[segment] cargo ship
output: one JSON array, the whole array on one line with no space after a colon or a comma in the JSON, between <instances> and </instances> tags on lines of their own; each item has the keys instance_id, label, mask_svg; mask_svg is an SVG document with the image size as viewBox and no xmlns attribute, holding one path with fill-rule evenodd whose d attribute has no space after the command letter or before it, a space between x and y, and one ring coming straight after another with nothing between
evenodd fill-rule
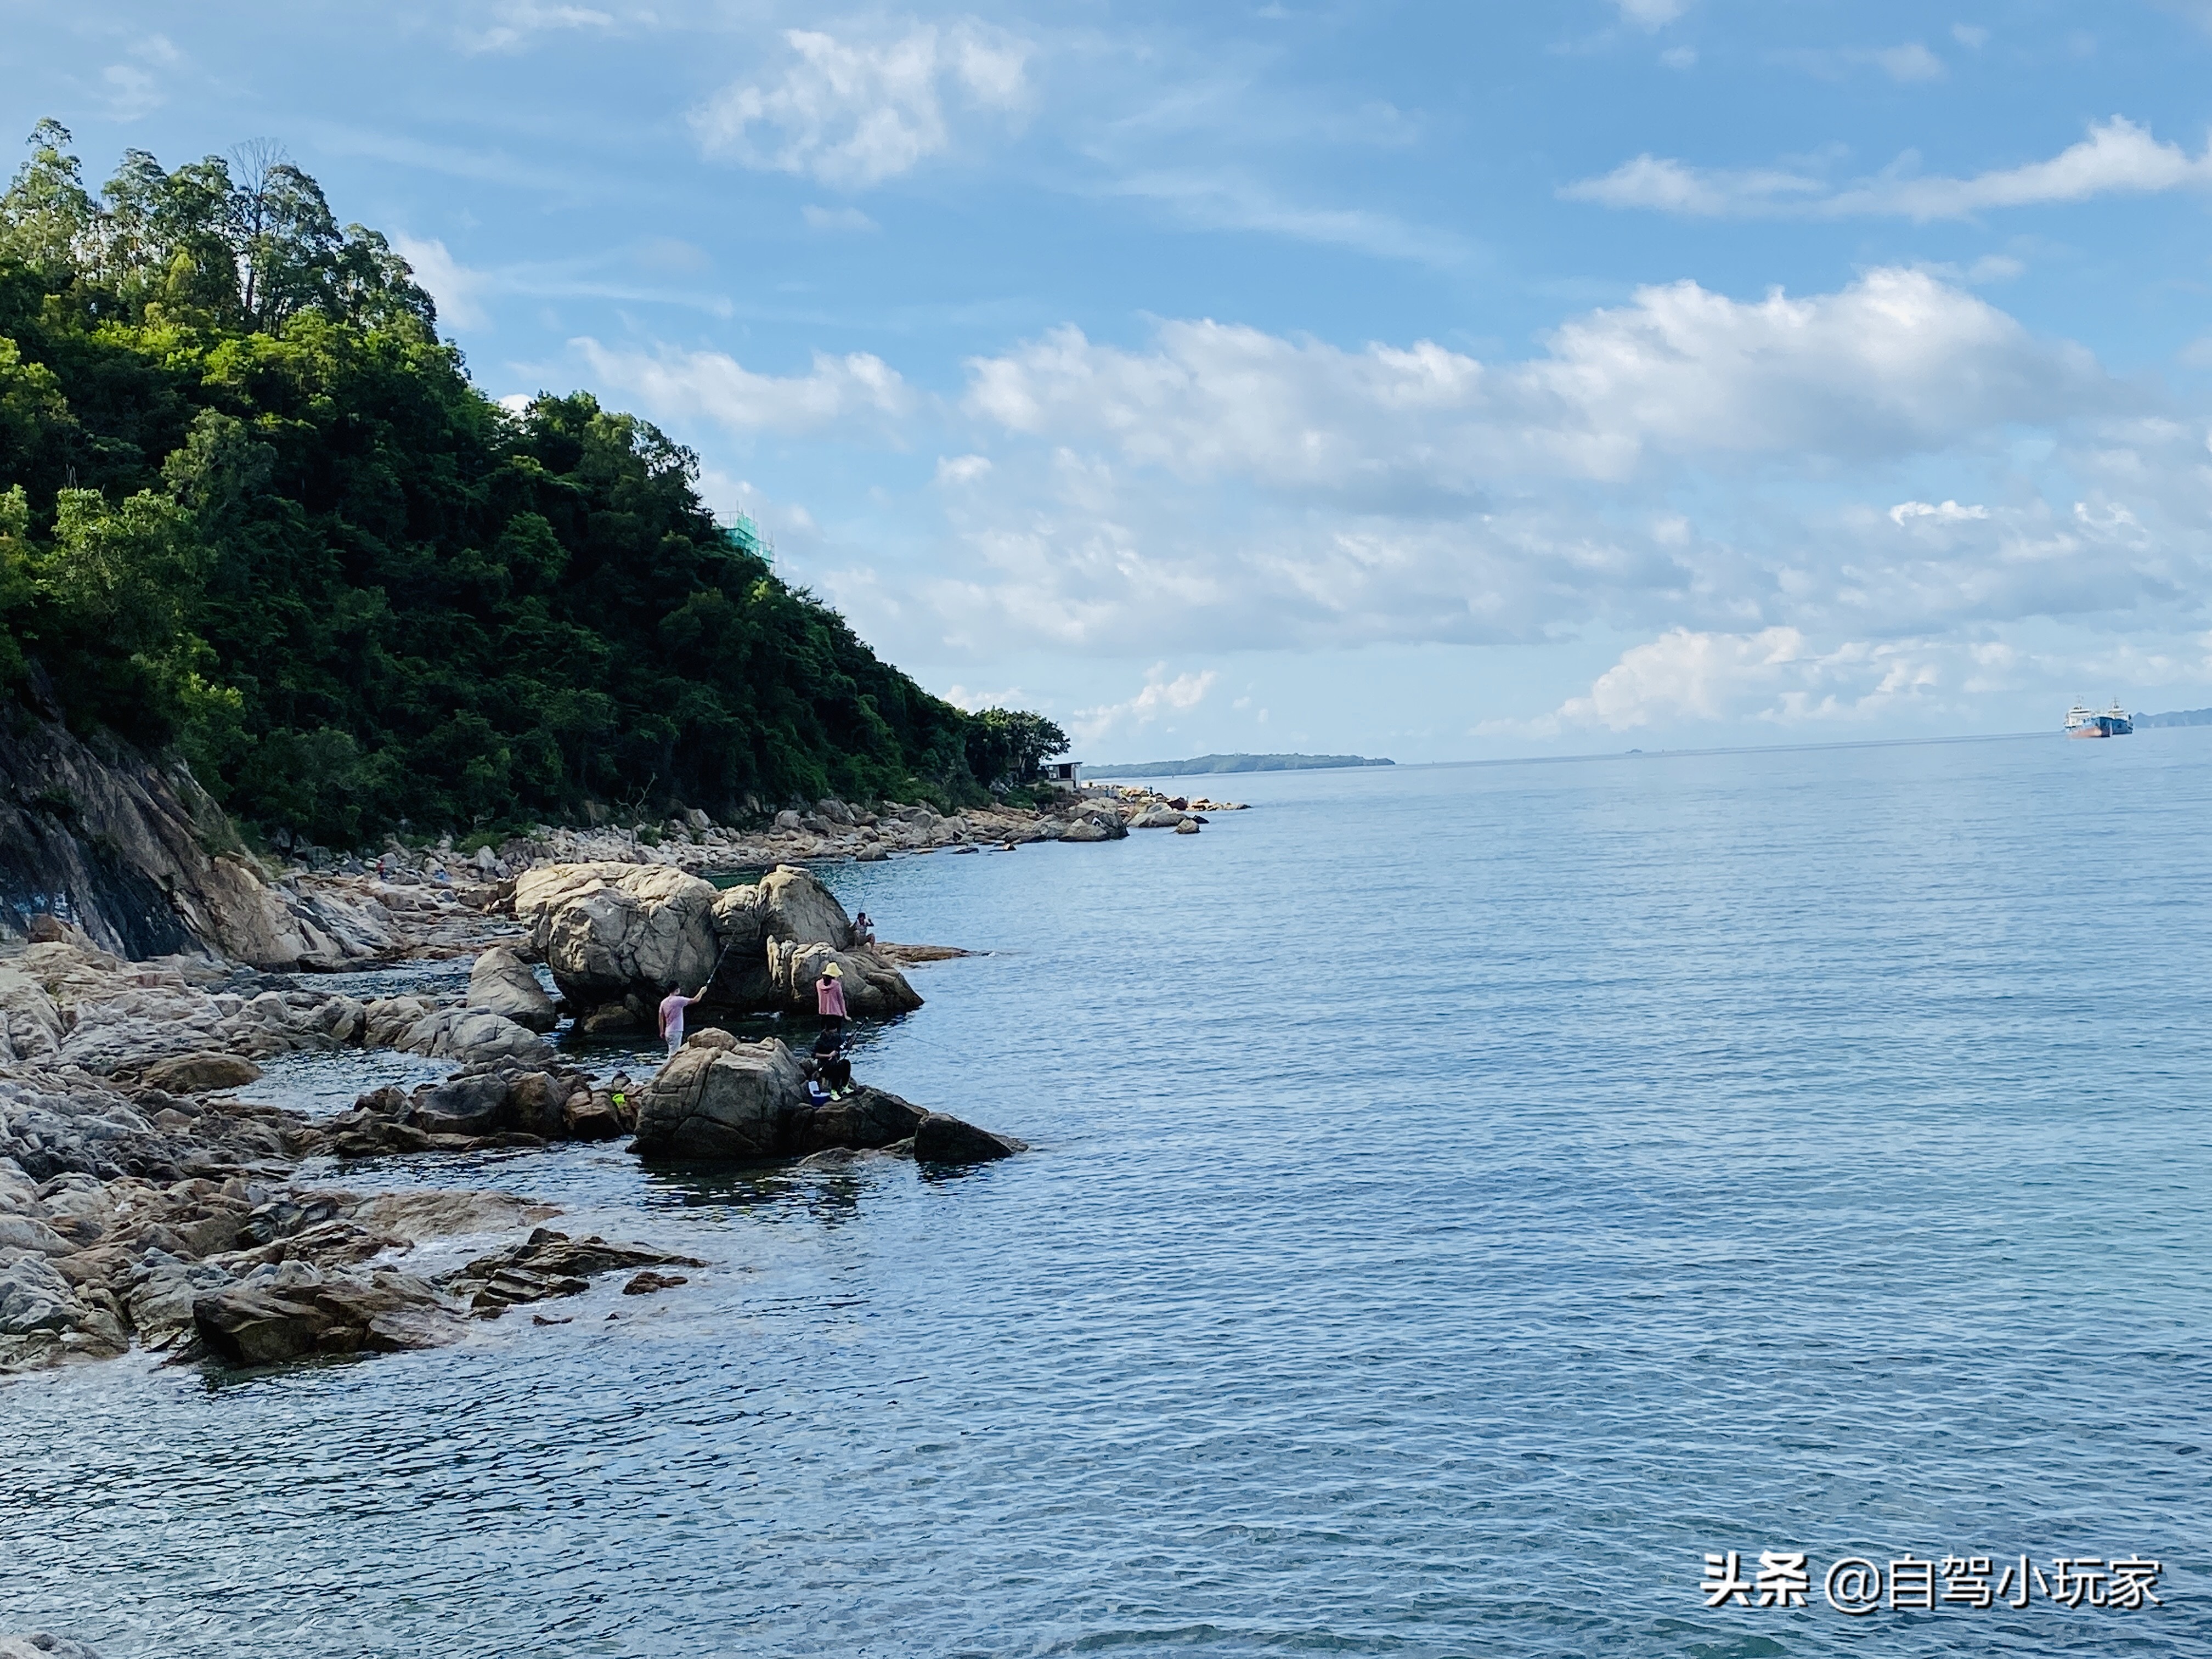
<instances>
[{"instance_id":1,"label":"cargo ship","mask_svg":"<svg viewBox=\"0 0 2212 1659\"><path fill-rule=\"evenodd\" d=\"M2130 717L2116 702L2104 712L2095 712L2078 703L2069 710L2065 721L2065 735L2074 738L2100 738L2131 734L2133 727Z\"/></svg>"}]
</instances>

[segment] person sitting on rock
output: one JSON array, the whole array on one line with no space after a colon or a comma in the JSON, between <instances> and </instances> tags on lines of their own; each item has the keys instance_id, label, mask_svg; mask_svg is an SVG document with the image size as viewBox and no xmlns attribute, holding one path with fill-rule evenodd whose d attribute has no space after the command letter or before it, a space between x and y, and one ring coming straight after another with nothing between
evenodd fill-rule
<instances>
[{"instance_id":1,"label":"person sitting on rock","mask_svg":"<svg viewBox=\"0 0 2212 1659\"><path fill-rule=\"evenodd\" d=\"M873 924L864 909L856 915L853 923L854 943L859 946L872 947L877 943Z\"/></svg>"},{"instance_id":2,"label":"person sitting on rock","mask_svg":"<svg viewBox=\"0 0 2212 1659\"><path fill-rule=\"evenodd\" d=\"M832 1098L840 1098L852 1086L852 1063L843 1049L841 1034L826 1028L818 1036L813 1050L812 1060L815 1075L829 1088Z\"/></svg>"},{"instance_id":3,"label":"person sitting on rock","mask_svg":"<svg viewBox=\"0 0 2212 1659\"><path fill-rule=\"evenodd\" d=\"M684 1012L691 1005L703 1000L704 988L700 994L687 997L678 990L672 990L659 1005L659 1029L665 1042L668 1054L672 1056L684 1044Z\"/></svg>"},{"instance_id":4,"label":"person sitting on rock","mask_svg":"<svg viewBox=\"0 0 2212 1659\"><path fill-rule=\"evenodd\" d=\"M816 984L818 1015L828 1025L830 1031L842 1034L847 1017L847 1006L842 967L832 960L824 968Z\"/></svg>"}]
</instances>

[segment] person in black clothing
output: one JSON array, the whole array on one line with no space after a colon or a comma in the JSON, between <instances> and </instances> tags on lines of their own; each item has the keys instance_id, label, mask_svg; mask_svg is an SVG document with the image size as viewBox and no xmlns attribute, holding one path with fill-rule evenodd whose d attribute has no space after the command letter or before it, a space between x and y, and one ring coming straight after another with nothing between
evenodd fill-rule
<instances>
[{"instance_id":1,"label":"person in black clothing","mask_svg":"<svg viewBox=\"0 0 2212 1659\"><path fill-rule=\"evenodd\" d=\"M833 1098L840 1097L852 1087L852 1065L843 1048L841 1033L825 1028L817 1037L812 1054L814 1076L830 1091Z\"/></svg>"}]
</instances>

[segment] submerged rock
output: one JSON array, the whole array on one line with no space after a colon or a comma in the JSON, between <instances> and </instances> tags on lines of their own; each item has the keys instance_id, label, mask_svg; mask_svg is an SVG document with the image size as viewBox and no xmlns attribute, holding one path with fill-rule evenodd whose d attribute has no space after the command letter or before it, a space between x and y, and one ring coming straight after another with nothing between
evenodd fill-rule
<instances>
[{"instance_id":1,"label":"submerged rock","mask_svg":"<svg viewBox=\"0 0 2212 1659\"><path fill-rule=\"evenodd\" d=\"M580 1241L542 1226L520 1245L473 1261L442 1281L451 1292L466 1299L477 1313L495 1316L508 1307L579 1293L588 1288L589 1278L610 1271L672 1266L698 1267L706 1264L698 1259L655 1250L645 1246L611 1243L593 1234ZM665 1282L676 1285L689 1281L677 1276ZM641 1278L660 1279L657 1274L640 1274ZM626 1286L625 1294L641 1293Z\"/></svg>"},{"instance_id":2,"label":"submerged rock","mask_svg":"<svg viewBox=\"0 0 2212 1659\"><path fill-rule=\"evenodd\" d=\"M331 1356L437 1346L457 1339L465 1328L459 1316L434 1286L410 1275L386 1269L368 1278L307 1281L303 1274L267 1288L247 1283L201 1296L193 1304L194 1327L210 1352L233 1363L249 1365L277 1364L313 1355Z\"/></svg>"},{"instance_id":3,"label":"submerged rock","mask_svg":"<svg viewBox=\"0 0 2212 1659\"><path fill-rule=\"evenodd\" d=\"M914 1130L914 1155L918 1162L947 1164L967 1164L1008 1158L1025 1149L1025 1144L1011 1137L1000 1136L947 1115L933 1113L926 1115Z\"/></svg>"}]
</instances>

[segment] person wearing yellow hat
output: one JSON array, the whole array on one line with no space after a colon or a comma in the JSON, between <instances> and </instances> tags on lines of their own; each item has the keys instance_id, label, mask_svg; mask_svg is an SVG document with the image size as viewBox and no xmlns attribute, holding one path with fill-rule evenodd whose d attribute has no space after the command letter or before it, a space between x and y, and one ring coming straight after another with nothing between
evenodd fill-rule
<instances>
[{"instance_id":1,"label":"person wearing yellow hat","mask_svg":"<svg viewBox=\"0 0 2212 1659\"><path fill-rule=\"evenodd\" d=\"M847 1004L841 965L833 960L826 964L815 986L817 1000L817 1012L831 1030L842 1033L847 1016Z\"/></svg>"}]
</instances>

